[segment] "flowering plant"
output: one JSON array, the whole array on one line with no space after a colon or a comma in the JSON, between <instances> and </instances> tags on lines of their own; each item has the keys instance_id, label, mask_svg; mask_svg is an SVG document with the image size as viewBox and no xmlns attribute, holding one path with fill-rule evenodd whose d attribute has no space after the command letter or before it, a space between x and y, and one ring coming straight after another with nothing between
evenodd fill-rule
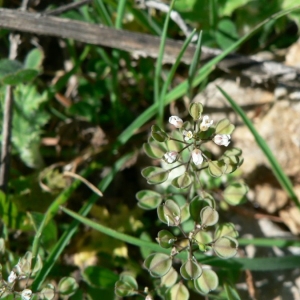
<instances>
[{"instance_id":1,"label":"flowering plant","mask_svg":"<svg viewBox=\"0 0 300 300\"><path fill-rule=\"evenodd\" d=\"M212 142L220 146L228 147L231 141L231 135L235 127L228 119L221 120L216 124L206 115L202 116L203 107L201 103L194 102L189 105L189 113L193 119L192 123L184 122L179 116L171 116L168 121L176 128L170 135L156 125L152 126L150 139L143 145L145 153L153 159L162 159L162 167L150 166L143 169L142 174L149 184L156 185L168 182L165 192L161 193L151 190L143 190L138 192L136 196L140 207L147 210L156 209L159 220L170 228L158 232L156 240L163 249L170 249L169 254L159 252L150 254L144 262L144 267L149 271L150 275L160 280L155 289L155 293L163 297L182 300L189 299L189 291L182 281L178 281L179 273L183 279L193 281L193 289L202 294L206 294L218 288L218 275L209 265L201 264L199 258L203 252L211 256L214 252L218 257L225 259L236 255L238 246L238 233L232 223L219 224L219 215L214 194L204 190L205 185L202 181L200 174L204 171L215 178L234 172L244 161L241 157L242 151L237 148L228 149L217 159L207 151L206 144ZM223 200L232 205L236 205L243 202L248 189L244 183L236 182L227 186L224 191ZM129 296L137 293L137 283L133 277L128 275L122 276L116 285L116 295L121 296ZM146 299L152 299L154 293L147 288L144 292ZM170 174L177 173L172 179ZM183 252L187 252L185 256L181 256ZM172 230L177 227L180 231ZM182 262L178 265L178 259ZM215 231L211 229L215 226ZM181 236L177 234L181 231Z\"/></svg>"}]
</instances>

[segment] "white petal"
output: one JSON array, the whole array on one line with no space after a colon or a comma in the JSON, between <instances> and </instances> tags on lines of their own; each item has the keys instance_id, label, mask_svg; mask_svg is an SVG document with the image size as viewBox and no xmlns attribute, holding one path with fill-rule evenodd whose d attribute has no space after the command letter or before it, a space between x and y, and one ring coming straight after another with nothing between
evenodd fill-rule
<instances>
[{"instance_id":1,"label":"white petal","mask_svg":"<svg viewBox=\"0 0 300 300\"><path fill-rule=\"evenodd\" d=\"M194 163L194 164L198 166L198 165L202 164L203 160L202 152L198 149L194 149L192 152L192 159Z\"/></svg>"},{"instance_id":2,"label":"white petal","mask_svg":"<svg viewBox=\"0 0 300 300\"><path fill-rule=\"evenodd\" d=\"M169 123L171 123L173 125L177 128L181 128L183 124L183 120L177 116L171 116L169 119Z\"/></svg>"}]
</instances>

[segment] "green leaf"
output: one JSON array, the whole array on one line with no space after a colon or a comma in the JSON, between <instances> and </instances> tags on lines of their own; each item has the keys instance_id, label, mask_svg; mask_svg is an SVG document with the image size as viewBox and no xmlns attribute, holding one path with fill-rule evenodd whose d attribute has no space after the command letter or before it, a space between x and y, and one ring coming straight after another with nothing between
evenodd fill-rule
<instances>
[{"instance_id":1,"label":"green leaf","mask_svg":"<svg viewBox=\"0 0 300 300\"><path fill-rule=\"evenodd\" d=\"M70 296L74 294L78 288L78 285L75 279L71 277L64 277L59 281L58 288L59 292L61 295Z\"/></svg>"},{"instance_id":2,"label":"green leaf","mask_svg":"<svg viewBox=\"0 0 300 300\"><path fill-rule=\"evenodd\" d=\"M169 300L188 300L189 298L189 293L188 289L184 286L182 282L179 282L168 290L166 294L166 299Z\"/></svg>"},{"instance_id":3,"label":"green leaf","mask_svg":"<svg viewBox=\"0 0 300 300\"><path fill-rule=\"evenodd\" d=\"M145 268L150 272L151 276L156 277L161 277L167 274L171 268L172 266L172 259L169 255L161 253L154 253L147 257L144 263Z\"/></svg>"},{"instance_id":4,"label":"green leaf","mask_svg":"<svg viewBox=\"0 0 300 300\"><path fill-rule=\"evenodd\" d=\"M135 279L135 278L130 275L126 274L124 274L120 276L120 280L118 280L115 284L115 294L120 297L124 297L129 296L136 294L138 289L138 285Z\"/></svg>"},{"instance_id":5,"label":"green leaf","mask_svg":"<svg viewBox=\"0 0 300 300\"><path fill-rule=\"evenodd\" d=\"M217 274L212 270L208 269L203 269L202 277L201 275L198 279L194 280L194 285L197 291L203 294L207 294L212 291L216 289L218 286L219 282Z\"/></svg>"},{"instance_id":6,"label":"green leaf","mask_svg":"<svg viewBox=\"0 0 300 300\"><path fill-rule=\"evenodd\" d=\"M162 144L152 143L144 143L143 146L144 151L150 158L157 159L161 159L167 151L166 146L165 148Z\"/></svg>"},{"instance_id":7,"label":"green leaf","mask_svg":"<svg viewBox=\"0 0 300 300\"><path fill-rule=\"evenodd\" d=\"M167 230L162 230L158 232L158 237L156 239L161 247L165 248L169 248L173 246L174 243L177 239L172 233Z\"/></svg>"},{"instance_id":8,"label":"green leaf","mask_svg":"<svg viewBox=\"0 0 300 300\"><path fill-rule=\"evenodd\" d=\"M204 226L211 226L215 225L218 221L219 219L219 215L217 211L209 206L207 206L202 209L200 213L201 220L201 224Z\"/></svg>"},{"instance_id":9,"label":"green leaf","mask_svg":"<svg viewBox=\"0 0 300 300\"><path fill-rule=\"evenodd\" d=\"M202 270L200 266L196 260L194 259L190 259L183 263L180 269L180 273L183 278L187 280L193 280L198 278L202 274Z\"/></svg>"},{"instance_id":10,"label":"green leaf","mask_svg":"<svg viewBox=\"0 0 300 300\"><path fill-rule=\"evenodd\" d=\"M87 266L89 267L85 268L83 272L81 273L83 278L87 283L93 287L100 288L111 288L115 286L115 282L119 279L119 276L112 271L112 270L97 266Z\"/></svg>"},{"instance_id":11,"label":"green leaf","mask_svg":"<svg viewBox=\"0 0 300 300\"><path fill-rule=\"evenodd\" d=\"M172 267L167 274L162 277L161 276L161 281L160 285L162 286L169 287L173 286L176 282L178 277L178 274L176 270Z\"/></svg>"},{"instance_id":12,"label":"green leaf","mask_svg":"<svg viewBox=\"0 0 300 300\"><path fill-rule=\"evenodd\" d=\"M215 239L217 239L221 237L222 236L230 236L234 238L237 238L239 234L238 233L233 223L225 223L218 225L218 226L215 231L214 236Z\"/></svg>"},{"instance_id":13,"label":"green leaf","mask_svg":"<svg viewBox=\"0 0 300 300\"><path fill-rule=\"evenodd\" d=\"M41 168L44 163L39 149L40 145L40 137L42 133L42 128L48 121L50 117L49 113L45 109L43 104L48 99L46 92L40 94L37 90L36 86L19 84L14 90L15 101L15 105L12 128L12 142L24 163L31 168Z\"/></svg>"},{"instance_id":14,"label":"green leaf","mask_svg":"<svg viewBox=\"0 0 300 300\"><path fill-rule=\"evenodd\" d=\"M166 202L162 205L157 208L158 216L161 221L167 224L169 225L167 226L178 226L181 222L181 212L180 208L176 202L172 200L166 200Z\"/></svg>"},{"instance_id":15,"label":"green leaf","mask_svg":"<svg viewBox=\"0 0 300 300\"><path fill-rule=\"evenodd\" d=\"M231 183L225 190L223 196L224 196L224 200L231 205L238 205L246 201L246 195L249 189L248 190L248 186L242 183Z\"/></svg>"},{"instance_id":16,"label":"green leaf","mask_svg":"<svg viewBox=\"0 0 300 300\"><path fill-rule=\"evenodd\" d=\"M16 60L15 60L4 59L0 60L0 79L2 82L2 79L9 75L11 75L15 73L23 68L23 64L20 62Z\"/></svg>"},{"instance_id":17,"label":"green leaf","mask_svg":"<svg viewBox=\"0 0 300 300\"><path fill-rule=\"evenodd\" d=\"M239 39L236 27L232 20L229 19L229 18L225 18L221 20L220 21L217 26L216 36L216 40L221 49L225 50L227 48L231 46Z\"/></svg>"},{"instance_id":18,"label":"green leaf","mask_svg":"<svg viewBox=\"0 0 300 300\"><path fill-rule=\"evenodd\" d=\"M172 180L172 185L175 187L180 189L184 189L188 187L192 184L192 179L188 172L186 172L178 177L177 177Z\"/></svg>"},{"instance_id":19,"label":"green leaf","mask_svg":"<svg viewBox=\"0 0 300 300\"><path fill-rule=\"evenodd\" d=\"M31 69L40 70L44 58L44 54L42 50L38 48L34 48L36 49L31 50L27 55L24 62L24 67L27 69Z\"/></svg>"},{"instance_id":20,"label":"green leaf","mask_svg":"<svg viewBox=\"0 0 300 300\"><path fill-rule=\"evenodd\" d=\"M236 255L238 246L238 244L237 240L229 236L223 236L218 239L212 244L212 247L217 255L223 259L230 258Z\"/></svg>"},{"instance_id":21,"label":"green leaf","mask_svg":"<svg viewBox=\"0 0 300 300\"><path fill-rule=\"evenodd\" d=\"M159 167L154 167L150 166L143 169L141 173L143 177L147 179L148 184L157 184L162 183L167 180L169 175L169 171Z\"/></svg>"},{"instance_id":22,"label":"green leaf","mask_svg":"<svg viewBox=\"0 0 300 300\"><path fill-rule=\"evenodd\" d=\"M149 210L156 208L161 204L162 198L161 194L158 193L151 190L141 190L143 191L139 191L136 195L137 201L138 199L138 206L144 209Z\"/></svg>"},{"instance_id":23,"label":"green leaf","mask_svg":"<svg viewBox=\"0 0 300 300\"><path fill-rule=\"evenodd\" d=\"M226 118L221 120L217 123L215 130L215 133L218 134L231 134L235 128L235 126L229 121L230 120Z\"/></svg>"},{"instance_id":24,"label":"green leaf","mask_svg":"<svg viewBox=\"0 0 300 300\"><path fill-rule=\"evenodd\" d=\"M194 120L199 120L201 118L203 110L203 105L199 102L192 102L189 107L189 112L190 114Z\"/></svg>"},{"instance_id":25,"label":"green leaf","mask_svg":"<svg viewBox=\"0 0 300 300\"><path fill-rule=\"evenodd\" d=\"M209 161L208 164L210 174L214 177L218 177L222 176L225 173L226 169L226 165L225 165L224 161L220 160L216 161Z\"/></svg>"},{"instance_id":26,"label":"green leaf","mask_svg":"<svg viewBox=\"0 0 300 300\"><path fill-rule=\"evenodd\" d=\"M27 83L33 80L39 73L37 70L31 69L23 69L18 71L13 74L10 74L2 78L2 80L3 84L12 85L17 85L23 83Z\"/></svg>"}]
</instances>

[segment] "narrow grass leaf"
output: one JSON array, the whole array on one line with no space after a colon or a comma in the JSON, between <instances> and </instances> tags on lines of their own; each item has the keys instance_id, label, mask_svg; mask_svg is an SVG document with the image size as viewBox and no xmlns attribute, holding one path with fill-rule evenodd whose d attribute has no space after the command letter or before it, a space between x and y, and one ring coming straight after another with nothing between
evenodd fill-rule
<instances>
[{"instance_id":1,"label":"narrow grass leaf","mask_svg":"<svg viewBox=\"0 0 300 300\"><path fill-rule=\"evenodd\" d=\"M242 119L244 123L249 129L253 135L258 145L264 153L268 160L271 166L273 172L276 177L283 188L287 193L289 197L293 200L297 207L300 209L300 203L293 189L293 186L290 180L284 172L273 153L266 142L260 135L254 126L251 121L246 115L239 105L222 89L219 87L217 87L230 104L235 111Z\"/></svg>"},{"instance_id":2,"label":"narrow grass leaf","mask_svg":"<svg viewBox=\"0 0 300 300\"><path fill-rule=\"evenodd\" d=\"M172 0L168 13L165 19L164 25L161 37L160 47L159 48L158 57L156 63L154 79L154 95L155 103L158 103L158 125L162 125L163 121L164 109L164 99L160 97L160 80L162 67L162 63L164 54L165 45L167 37L167 31L169 23L170 17L175 1L176 0Z\"/></svg>"}]
</instances>

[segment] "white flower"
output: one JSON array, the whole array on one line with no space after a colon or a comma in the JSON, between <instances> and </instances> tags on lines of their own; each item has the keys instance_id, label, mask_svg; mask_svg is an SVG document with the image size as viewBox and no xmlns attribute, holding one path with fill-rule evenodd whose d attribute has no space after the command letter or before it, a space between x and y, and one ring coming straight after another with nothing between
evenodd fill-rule
<instances>
[{"instance_id":1,"label":"white flower","mask_svg":"<svg viewBox=\"0 0 300 300\"><path fill-rule=\"evenodd\" d=\"M183 124L183 120L177 116L171 116L169 119L169 123L171 123L173 125L177 128L181 128Z\"/></svg>"},{"instance_id":2,"label":"white flower","mask_svg":"<svg viewBox=\"0 0 300 300\"><path fill-rule=\"evenodd\" d=\"M202 123L200 125L200 130L203 131L207 131L209 127L213 124L213 120L211 120L210 121L209 116L205 115L204 117L203 115Z\"/></svg>"},{"instance_id":3,"label":"white flower","mask_svg":"<svg viewBox=\"0 0 300 300\"><path fill-rule=\"evenodd\" d=\"M203 160L203 158L201 150L197 149L194 149L192 152L192 159L195 165L197 166L202 164Z\"/></svg>"},{"instance_id":4,"label":"white flower","mask_svg":"<svg viewBox=\"0 0 300 300\"><path fill-rule=\"evenodd\" d=\"M32 295L32 291L29 289L24 289L21 294L21 296L22 300L30 300Z\"/></svg>"},{"instance_id":5,"label":"white flower","mask_svg":"<svg viewBox=\"0 0 300 300\"><path fill-rule=\"evenodd\" d=\"M17 278L17 274L13 271L11 271L9 276L8 277L8 283L13 283Z\"/></svg>"},{"instance_id":6,"label":"white flower","mask_svg":"<svg viewBox=\"0 0 300 300\"><path fill-rule=\"evenodd\" d=\"M178 153L174 151L170 151L166 153L165 153L163 157L163 158L166 162L170 164L175 162L177 158Z\"/></svg>"},{"instance_id":7,"label":"white flower","mask_svg":"<svg viewBox=\"0 0 300 300\"><path fill-rule=\"evenodd\" d=\"M193 138L193 134L192 131L188 131L184 130L183 132L184 140L187 141Z\"/></svg>"},{"instance_id":8,"label":"white flower","mask_svg":"<svg viewBox=\"0 0 300 300\"><path fill-rule=\"evenodd\" d=\"M230 135L226 134L217 134L213 139L213 140L216 144L221 146L222 145L227 147L229 144L231 140L231 139Z\"/></svg>"}]
</instances>

